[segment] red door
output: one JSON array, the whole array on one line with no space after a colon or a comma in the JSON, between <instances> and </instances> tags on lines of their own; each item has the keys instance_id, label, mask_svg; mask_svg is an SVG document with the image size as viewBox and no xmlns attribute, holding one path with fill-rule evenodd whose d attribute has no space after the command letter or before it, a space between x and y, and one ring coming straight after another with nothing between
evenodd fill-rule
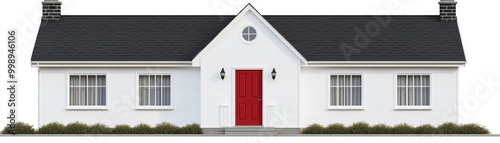
<instances>
[{"instance_id":1,"label":"red door","mask_svg":"<svg viewBox=\"0 0 500 143\"><path fill-rule=\"evenodd\" d=\"M262 71L258 70L237 70L236 73L236 104L235 103L236 109L236 125L262 125Z\"/></svg>"}]
</instances>

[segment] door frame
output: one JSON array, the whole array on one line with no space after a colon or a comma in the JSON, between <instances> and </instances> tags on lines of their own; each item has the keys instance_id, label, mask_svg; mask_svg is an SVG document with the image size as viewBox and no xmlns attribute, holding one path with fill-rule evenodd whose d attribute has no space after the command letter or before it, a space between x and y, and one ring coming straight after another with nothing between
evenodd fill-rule
<instances>
[{"instance_id":1,"label":"door frame","mask_svg":"<svg viewBox=\"0 0 500 143\"><path fill-rule=\"evenodd\" d=\"M236 84L236 71L239 70L258 70L262 71L262 106L261 104L262 113L261 118L263 127L267 126L267 121L263 119L267 119L267 111L265 108L266 103L265 94L265 82L266 77L265 74L265 68L261 66L240 67L237 67L233 66L231 70L231 96L231 113L229 114L230 120L230 126L235 127L236 125L236 88L235 90Z\"/></svg>"}]
</instances>

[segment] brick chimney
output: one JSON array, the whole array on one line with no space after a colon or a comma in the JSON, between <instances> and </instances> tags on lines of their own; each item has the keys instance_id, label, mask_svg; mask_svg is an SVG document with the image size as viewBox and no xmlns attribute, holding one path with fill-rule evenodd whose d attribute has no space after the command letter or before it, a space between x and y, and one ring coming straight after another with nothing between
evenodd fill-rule
<instances>
[{"instance_id":1,"label":"brick chimney","mask_svg":"<svg viewBox=\"0 0 500 143\"><path fill-rule=\"evenodd\" d=\"M440 0L439 4L440 6L440 18L442 22L456 21L457 20L456 13L456 6L457 2L453 0Z\"/></svg>"},{"instance_id":2,"label":"brick chimney","mask_svg":"<svg viewBox=\"0 0 500 143\"><path fill-rule=\"evenodd\" d=\"M42 2L43 7L42 14L42 21L59 21L61 16L61 4L63 3L57 0L45 0L43 1Z\"/></svg>"}]
</instances>

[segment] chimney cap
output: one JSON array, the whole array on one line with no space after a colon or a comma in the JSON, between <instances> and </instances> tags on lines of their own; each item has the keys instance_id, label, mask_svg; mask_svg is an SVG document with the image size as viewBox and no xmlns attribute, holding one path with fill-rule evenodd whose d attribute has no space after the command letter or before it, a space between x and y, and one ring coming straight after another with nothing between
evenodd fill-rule
<instances>
[{"instance_id":1,"label":"chimney cap","mask_svg":"<svg viewBox=\"0 0 500 143\"><path fill-rule=\"evenodd\" d=\"M46 0L42 1L42 4L62 4L62 2L57 0Z\"/></svg>"},{"instance_id":2,"label":"chimney cap","mask_svg":"<svg viewBox=\"0 0 500 143\"><path fill-rule=\"evenodd\" d=\"M457 4L457 2L453 0L440 0L439 4Z\"/></svg>"}]
</instances>

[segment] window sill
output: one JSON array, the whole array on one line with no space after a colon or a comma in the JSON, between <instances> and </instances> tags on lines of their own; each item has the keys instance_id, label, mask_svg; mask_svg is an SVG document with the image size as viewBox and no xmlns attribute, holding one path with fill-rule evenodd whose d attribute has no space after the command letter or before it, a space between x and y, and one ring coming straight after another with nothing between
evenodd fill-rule
<instances>
[{"instance_id":1,"label":"window sill","mask_svg":"<svg viewBox=\"0 0 500 143\"><path fill-rule=\"evenodd\" d=\"M108 110L107 106L67 106L66 109L69 110Z\"/></svg>"},{"instance_id":2,"label":"window sill","mask_svg":"<svg viewBox=\"0 0 500 143\"><path fill-rule=\"evenodd\" d=\"M364 110L364 106L328 106L327 109L330 110Z\"/></svg>"},{"instance_id":3,"label":"window sill","mask_svg":"<svg viewBox=\"0 0 500 143\"><path fill-rule=\"evenodd\" d=\"M432 107L430 106L397 106L395 107L394 108L394 109L399 110L432 110Z\"/></svg>"},{"instance_id":4,"label":"window sill","mask_svg":"<svg viewBox=\"0 0 500 143\"><path fill-rule=\"evenodd\" d=\"M172 110L175 109L171 106L137 106L136 109L141 110Z\"/></svg>"}]
</instances>

